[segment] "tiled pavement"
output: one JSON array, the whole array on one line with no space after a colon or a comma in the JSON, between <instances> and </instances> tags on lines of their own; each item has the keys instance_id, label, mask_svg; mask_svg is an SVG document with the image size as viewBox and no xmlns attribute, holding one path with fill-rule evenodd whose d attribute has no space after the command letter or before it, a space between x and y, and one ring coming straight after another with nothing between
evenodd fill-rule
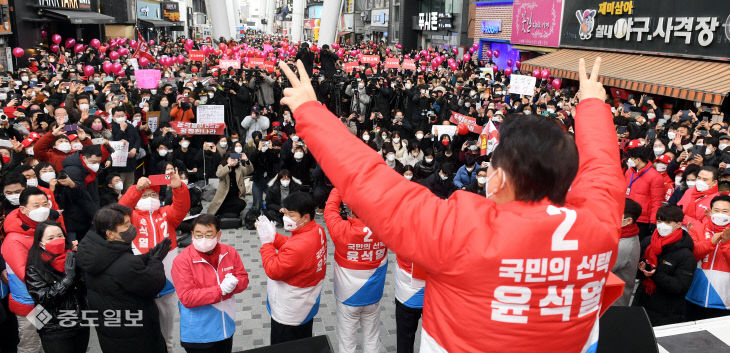
<instances>
[{"instance_id":1,"label":"tiled pavement","mask_svg":"<svg viewBox=\"0 0 730 353\"><path fill-rule=\"evenodd\" d=\"M259 250L260 245L256 231L251 231L244 229L223 230L221 242L234 246L241 256L244 265L249 275L249 287L243 292L236 295L237 308L236 319L236 331L234 335L233 350L235 352L269 345L270 317L266 309L266 276L261 265ZM328 240L328 267L322 294L319 313L314 320L314 335L326 334L329 338L335 352L337 352L336 305L333 290L333 263L334 245ZM389 265L383 298L381 302L381 342L383 347L382 352L396 352L396 334L394 294L394 274L395 258L394 253L389 253ZM93 329L88 352L101 352ZM179 345L179 329L176 322L174 353L183 353L184 349ZM324 226L323 218L318 215L315 221ZM416 353L420 337L420 328L416 338ZM278 229L281 234L289 234L282 229ZM363 351L358 344L358 351Z\"/></svg>"}]
</instances>

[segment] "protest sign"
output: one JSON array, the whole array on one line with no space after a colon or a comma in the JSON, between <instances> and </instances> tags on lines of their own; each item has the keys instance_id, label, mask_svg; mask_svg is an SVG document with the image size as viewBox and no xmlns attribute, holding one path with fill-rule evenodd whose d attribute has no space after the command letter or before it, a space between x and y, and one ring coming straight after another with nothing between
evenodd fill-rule
<instances>
[{"instance_id":1,"label":"protest sign","mask_svg":"<svg viewBox=\"0 0 730 353\"><path fill-rule=\"evenodd\" d=\"M195 50L189 52L189 59L192 61L196 61L200 62L204 61L205 57L205 56L202 50Z\"/></svg>"},{"instance_id":2,"label":"protest sign","mask_svg":"<svg viewBox=\"0 0 730 353\"><path fill-rule=\"evenodd\" d=\"M247 67L252 68L259 68L264 66L264 58L250 58Z\"/></svg>"},{"instance_id":3,"label":"protest sign","mask_svg":"<svg viewBox=\"0 0 730 353\"><path fill-rule=\"evenodd\" d=\"M202 124L209 124L224 123L224 105L199 105L197 108L197 123Z\"/></svg>"},{"instance_id":4,"label":"protest sign","mask_svg":"<svg viewBox=\"0 0 730 353\"><path fill-rule=\"evenodd\" d=\"M345 63L344 66L344 70L349 73L353 72L355 68L359 65L358 62L351 62L349 63Z\"/></svg>"},{"instance_id":5,"label":"protest sign","mask_svg":"<svg viewBox=\"0 0 730 353\"><path fill-rule=\"evenodd\" d=\"M378 64L380 61L380 57L377 55L362 55L360 62L363 64L370 64L374 66Z\"/></svg>"},{"instance_id":6,"label":"protest sign","mask_svg":"<svg viewBox=\"0 0 730 353\"><path fill-rule=\"evenodd\" d=\"M109 141L110 147L115 151L111 154L112 162L112 167L126 167L127 165L128 154L129 146L126 141Z\"/></svg>"},{"instance_id":7,"label":"protest sign","mask_svg":"<svg viewBox=\"0 0 730 353\"><path fill-rule=\"evenodd\" d=\"M225 127L225 124L221 123L212 124L188 123L172 121L170 123L171 127L175 130L177 134L184 135L223 135Z\"/></svg>"},{"instance_id":8,"label":"protest sign","mask_svg":"<svg viewBox=\"0 0 730 353\"><path fill-rule=\"evenodd\" d=\"M510 77L510 85L509 94L517 94L531 96L535 94L534 90L536 83L536 77L530 76L512 74Z\"/></svg>"},{"instance_id":9,"label":"protest sign","mask_svg":"<svg viewBox=\"0 0 730 353\"><path fill-rule=\"evenodd\" d=\"M476 118L460 114L453 111L449 121L457 125L462 123L465 124L470 132L478 134L482 132L482 127L477 125Z\"/></svg>"},{"instance_id":10,"label":"protest sign","mask_svg":"<svg viewBox=\"0 0 730 353\"><path fill-rule=\"evenodd\" d=\"M142 69L138 70L135 70L135 77L137 82L137 86L142 89L153 89L158 87L159 82L161 78L161 71L154 69Z\"/></svg>"},{"instance_id":11,"label":"protest sign","mask_svg":"<svg viewBox=\"0 0 730 353\"><path fill-rule=\"evenodd\" d=\"M219 67L222 69L232 68L235 69L239 69L241 68L240 61L238 60L228 60L222 59L221 61L220 59Z\"/></svg>"},{"instance_id":12,"label":"protest sign","mask_svg":"<svg viewBox=\"0 0 730 353\"><path fill-rule=\"evenodd\" d=\"M440 136L444 135L444 134L448 135L453 138L457 131L457 126L455 125L433 125L432 128L432 135L438 140L440 140Z\"/></svg>"},{"instance_id":13,"label":"protest sign","mask_svg":"<svg viewBox=\"0 0 730 353\"><path fill-rule=\"evenodd\" d=\"M275 71L276 62L274 61L265 61L263 67L268 73L274 73Z\"/></svg>"},{"instance_id":14,"label":"protest sign","mask_svg":"<svg viewBox=\"0 0 730 353\"><path fill-rule=\"evenodd\" d=\"M414 60L412 59L404 59L402 64L402 68L405 70L410 70L415 71L416 69L416 65Z\"/></svg>"},{"instance_id":15,"label":"protest sign","mask_svg":"<svg viewBox=\"0 0 730 353\"><path fill-rule=\"evenodd\" d=\"M390 69L398 69L400 68L399 59L397 58L387 58L385 62L385 68Z\"/></svg>"}]
</instances>

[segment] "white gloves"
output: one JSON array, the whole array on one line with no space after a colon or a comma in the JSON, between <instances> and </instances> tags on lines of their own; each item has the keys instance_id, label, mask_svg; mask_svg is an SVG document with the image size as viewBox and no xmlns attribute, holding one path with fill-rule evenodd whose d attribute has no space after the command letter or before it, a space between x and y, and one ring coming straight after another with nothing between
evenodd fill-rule
<instances>
[{"instance_id":1,"label":"white gloves","mask_svg":"<svg viewBox=\"0 0 730 353\"><path fill-rule=\"evenodd\" d=\"M238 284L238 280L233 274L229 273L224 277L224 279L220 285L221 290L223 295L226 295L233 292Z\"/></svg>"},{"instance_id":2,"label":"white gloves","mask_svg":"<svg viewBox=\"0 0 730 353\"><path fill-rule=\"evenodd\" d=\"M262 215L258 217L256 226L260 241L261 241L262 245L265 244L274 242L276 234L276 225L265 216Z\"/></svg>"}]
</instances>

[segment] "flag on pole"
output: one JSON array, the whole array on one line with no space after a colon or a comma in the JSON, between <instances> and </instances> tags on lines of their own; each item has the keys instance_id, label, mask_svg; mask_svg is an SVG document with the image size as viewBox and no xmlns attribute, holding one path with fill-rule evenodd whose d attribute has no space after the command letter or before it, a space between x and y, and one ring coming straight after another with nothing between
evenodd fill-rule
<instances>
[{"instance_id":1,"label":"flag on pole","mask_svg":"<svg viewBox=\"0 0 730 353\"><path fill-rule=\"evenodd\" d=\"M481 144L481 155L488 155L492 153L499 143L499 134L498 130L495 126L491 120L484 126L484 127L480 136Z\"/></svg>"},{"instance_id":2,"label":"flag on pole","mask_svg":"<svg viewBox=\"0 0 730 353\"><path fill-rule=\"evenodd\" d=\"M157 61L154 57L150 52L149 44L145 41L141 34L139 30L137 30L138 37L137 44L133 58L137 58L144 57L148 59L150 63L154 63Z\"/></svg>"}]
</instances>

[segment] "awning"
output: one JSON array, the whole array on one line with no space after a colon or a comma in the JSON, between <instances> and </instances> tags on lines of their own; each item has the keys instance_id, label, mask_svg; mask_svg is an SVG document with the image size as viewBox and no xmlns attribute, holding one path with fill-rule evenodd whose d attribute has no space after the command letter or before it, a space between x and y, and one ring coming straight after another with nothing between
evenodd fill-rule
<instances>
[{"instance_id":1,"label":"awning","mask_svg":"<svg viewBox=\"0 0 730 353\"><path fill-rule=\"evenodd\" d=\"M585 58L588 71L597 57L602 57L600 79L604 86L621 88L646 93L719 105L730 90L730 63L726 63L644 55L567 49L562 49L521 63L521 71L530 72L536 69L548 68L554 77L578 80L578 59Z\"/></svg>"},{"instance_id":2,"label":"awning","mask_svg":"<svg viewBox=\"0 0 730 353\"><path fill-rule=\"evenodd\" d=\"M150 19L139 19L139 21L144 23L152 27L166 27L175 26L179 25L175 22L172 22L164 20Z\"/></svg>"},{"instance_id":3,"label":"awning","mask_svg":"<svg viewBox=\"0 0 730 353\"><path fill-rule=\"evenodd\" d=\"M47 17L55 18L67 21L73 24L107 24L115 22L115 17L104 15L96 12L86 11L75 11L51 9L43 9L42 14Z\"/></svg>"}]
</instances>

